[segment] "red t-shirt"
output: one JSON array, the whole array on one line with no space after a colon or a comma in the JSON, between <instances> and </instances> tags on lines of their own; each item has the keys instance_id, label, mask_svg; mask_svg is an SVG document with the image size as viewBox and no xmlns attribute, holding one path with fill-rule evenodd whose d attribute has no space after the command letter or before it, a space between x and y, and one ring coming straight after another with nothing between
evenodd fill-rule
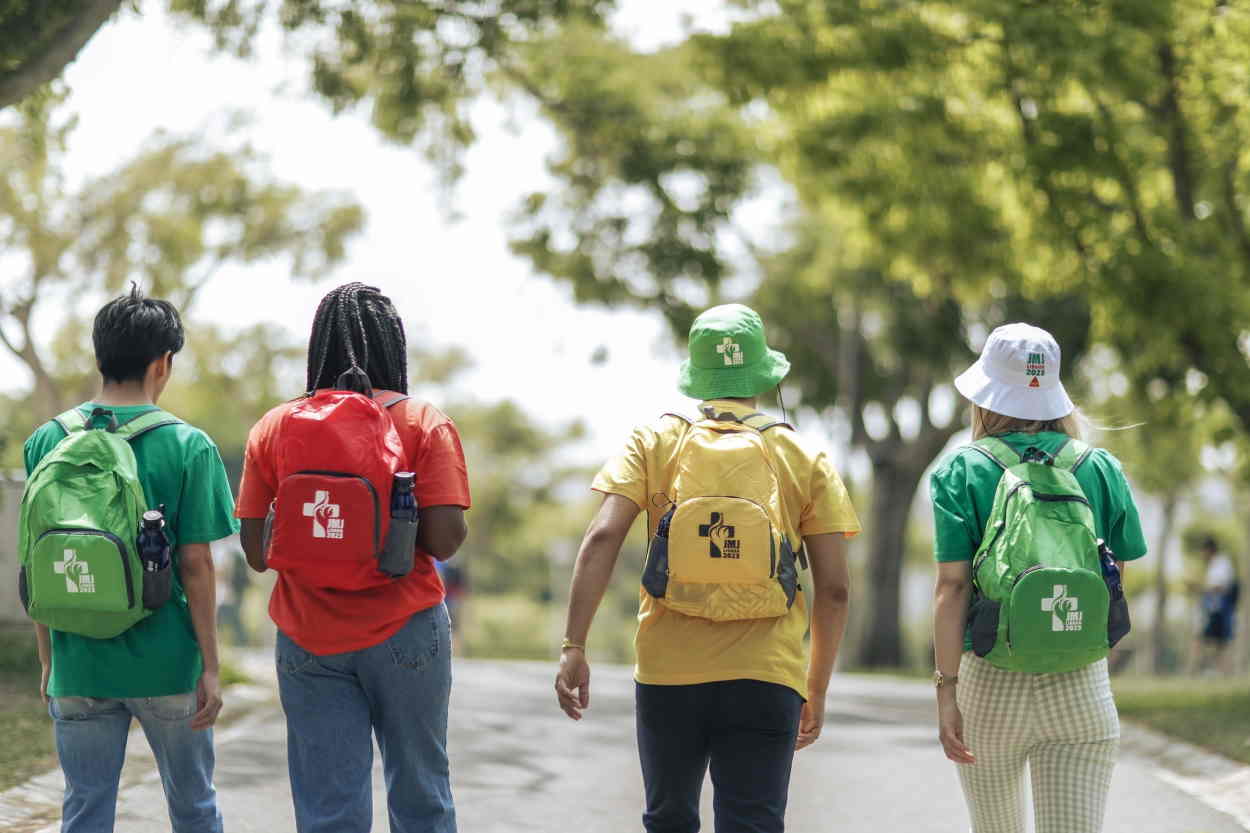
<instances>
[{"instance_id":1,"label":"red t-shirt","mask_svg":"<svg viewBox=\"0 0 1250 833\"><path fill-rule=\"evenodd\" d=\"M418 549L412 572L393 582L363 591L348 591L302 586L279 573L268 608L272 619L294 642L313 654L326 655L364 649L388 639L415 613L443 602L444 588L430 555ZM414 493L419 506L471 506L467 470L458 432L450 419L432 405L409 399L388 409L402 441L408 468L416 474ZM277 492L276 462L271 451L281 417L294 403L283 403L269 412L250 430L235 513L238 518L264 519ZM383 401L396 394L386 391L375 391L376 398Z\"/></svg>"}]
</instances>

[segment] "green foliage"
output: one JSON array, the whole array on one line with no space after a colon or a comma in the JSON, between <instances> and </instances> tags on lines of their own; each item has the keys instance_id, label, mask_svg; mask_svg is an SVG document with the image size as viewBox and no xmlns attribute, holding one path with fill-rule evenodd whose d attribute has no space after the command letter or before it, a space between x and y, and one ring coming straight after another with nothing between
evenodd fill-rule
<instances>
[{"instance_id":1,"label":"green foliage","mask_svg":"<svg viewBox=\"0 0 1250 833\"><path fill-rule=\"evenodd\" d=\"M484 3L436 2L429 0L378 0L368 3L325 0L169 0L172 11L209 26L219 46L245 56L251 53L255 37L268 15L274 14L292 44L309 55L311 86L336 113L363 104L370 105L373 124L388 138L406 144L422 138L430 158L450 177L459 172L459 152L475 138L467 110L468 102L484 88L488 74L507 65L518 47L559 21L599 21L612 0L493 0Z\"/></svg>"},{"instance_id":2,"label":"green foliage","mask_svg":"<svg viewBox=\"0 0 1250 833\"><path fill-rule=\"evenodd\" d=\"M10 255L0 301L0 343L29 369L35 380L32 408L15 415L27 426L89 395L95 381L88 322L95 305L137 280L148 294L173 301L188 319L198 292L226 266L246 265L286 256L294 277L312 280L325 274L344 257L346 242L363 226L363 209L343 196L305 193L295 186L273 181L263 171L263 160L246 146L229 152L209 149L201 141L158 134L114 172L70 189L61 173L74 120L57 113L58 95L25 103L17 120L0 125L0 243ZM274 332L261 329L234 335L190 327L193 362L207 380L225 383L232 374L257 371L257 366L284 358ZM251 382L253 393L272 393L272 386L236 377L233 388ZM59 306L56 328L48 328L42 316ZM253 407L237 416L242 423L259 415ZM243 398L250 407L258 397Z\"/></svg>"}]
</instances>

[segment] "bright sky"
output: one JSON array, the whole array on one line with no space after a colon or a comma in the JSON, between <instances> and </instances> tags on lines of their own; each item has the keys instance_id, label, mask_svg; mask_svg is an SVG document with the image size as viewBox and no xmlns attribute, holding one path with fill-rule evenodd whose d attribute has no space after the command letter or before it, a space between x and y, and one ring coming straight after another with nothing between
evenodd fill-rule
<instances>
[{"instance_id":1,"label":"bright sky","mask_svg":"<svg viewBox=\"0 0 1250 833\"><path fill-rule=\"evenodd\" d=\"M273 174L306 188L348 191L367 208L367 227L351 246L347 262L327 281L315 286L294 283L278 265L224 273L204 292L197 316L240 327L262 320L275 321L303 340L319 297L333 284L355 279L380 285L398 304L411 337L439 347L462 345L477 363L460 387L483 400L513 396L532 412L551 422L587 416L593 433L590 454L610 454L635 423L688 403L674 388L680 354L657 317L630 310L605 310L574 306L565 287L535 275L507 250L506 218L525 193L545 187L544 157L555 147L553 134L525 108L483 101L474 111L481 139L466 157L467 176L450 192L440 188L418 149L384 144L359 112L333 118L322 103L306 95L307 63L286 51L277 33L263 38L256 61L244 62L212 53L209 36L197 27L176 26L156 3L147 3L142 15L129 12L99 33L65 75L80 122L70 145L72 178L111 171L159 128L181 135L220 128L228 111L249 111L254 119L244 134L224 137L225 141L246 140L268 157ZM701 29L724 24L723 0L624 0L615 24L642 45L651 47L680 38L687 18ZM607 364L593 366L589 358L601 344L609 349Z\"/></svg>"}]
</instances>

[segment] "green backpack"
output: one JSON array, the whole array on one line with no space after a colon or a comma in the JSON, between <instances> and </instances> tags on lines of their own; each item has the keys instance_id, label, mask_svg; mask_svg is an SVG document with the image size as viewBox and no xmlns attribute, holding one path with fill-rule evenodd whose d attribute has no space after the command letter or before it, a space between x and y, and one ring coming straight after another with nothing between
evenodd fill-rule
<instances>
[{"instance_id":1,"label":"green backpack","mask_svg":"<svg viewBox=\"0 0 1250 833\"><path fill-rule=\"evenodd\" d=\"M974 596L971 617L973 651L1001 669L1037 673L1051 673L1075 670L1109 655L1109 618L1113 595L1102 572L1103 544L1097 539L1091 506L1074 474L1093 450L1086 444L1071 439L1052 457L1033 447L1020 456L999 438L985 437L970 446L1004 468L981 544L972 561ZM1117 606L1128 616L1116 579Z\"/></svg>"},{"instance_id":2,"label":"green backpack","mask_svg":"<svg viewBox=\"0 0 1250 833\"><path fill-rule=\"evenodd\" d=\"M25 484L19 520L19 592L30 618L53 629L103 639L115 637L143 619L169 597L170 570L146 572L138 552L138 538L146 501L130 443L147 432L181 421L162 410L148 411L119 426L111 410L96 408L89 419L75 409L54 418L67 436L39 462ZM100 418L108 421L105 428L95 428ZM158 586L145 588L145 582Z\"/></svg>"}]
</instances>

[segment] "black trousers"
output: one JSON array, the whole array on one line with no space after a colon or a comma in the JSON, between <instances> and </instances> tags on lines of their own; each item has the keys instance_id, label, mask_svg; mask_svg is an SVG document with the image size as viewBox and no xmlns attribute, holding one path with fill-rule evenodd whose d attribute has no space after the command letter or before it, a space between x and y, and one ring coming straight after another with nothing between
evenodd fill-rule
<instances>
[{"instance_id":1,"label":"black trousers","mask_svg":"<svg viewBox=\"0 0 1250 833\"><path fill-rule=\"evenodd\" d=\"M782 833L796 736L803 700L791 687L752 680L733 680L691 685L636 685L636 723L646 802L643 823L646 833L696 833L700 830L699 799L705 773L710 769L714 792L715 833Z\"/></svg>"}]
</instances>

